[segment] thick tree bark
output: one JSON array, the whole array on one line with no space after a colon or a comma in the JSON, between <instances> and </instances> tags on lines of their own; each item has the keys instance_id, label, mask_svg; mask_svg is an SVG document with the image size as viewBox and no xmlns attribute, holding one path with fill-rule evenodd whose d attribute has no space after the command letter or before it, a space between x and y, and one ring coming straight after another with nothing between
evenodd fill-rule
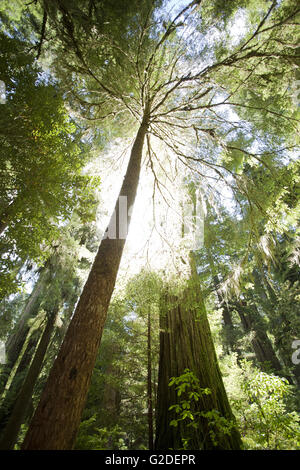
<instances>
[{"instance_id":1,"label":"thick tree bark","mask_svg":"<svg viewBox=\"0 0 300 470\"><path fill-rule=\"evenodd\" d=\"M202 396L197 403L195 412L207 412L213 410L217 410L221 416L226 418L234 423L234 419L224 386L215 351L208 321L198 282L194 282L184 290L180 296L167 293L161 314L160 337L160 356L157 401L156 430L156 437L155 448L163 450L173 449L177 450L183 448L183 439L188 436L189 440L188 449L200 449L204 450L215 449L241 449L241 439L235 424L228 435L216 432L217 438L217 445L211 438L211 428L206 417L197 418L197 427L187 427L182 420L177 427L170 426L170 421L179 417L174 410L169 410L170 406L176 404L181 399L177 397L174 387L169 387L169 380L182 374L186 368L192 371L199 380L200 388L207 388L211 389L211 394Z\"/></svg>"},{"instance_id":2,"label":"thick tree bark","mask_svg":"<svg viewBox=\"0 0 300 470\"><path fill-rule=\"evenodd\" d=\"M13 410L3 434L0 444L0 449L13 449L15 444L22 424L26 416L32 395L34 387L39 376L54 327L55 321L58 311L58 310L49 313L46 325L35 354L30 366L15 403Z\"/></svg>"},{"instance_id":3,"label":"thick tree bark","mask_svg":"<svg viewBox=\"0 0 300 470\"><path fill-rule=\"evenodd\" d=\"M61 347L51 371L40 401L29 428L23 444L23 449L72 449L75 441L90 382L91 376L98 351L109 304L114 287L125 242L125 238L119 238L117 229L117 239L104 238L101 243L90 273ZM127 170L120 193L127 198L127 206L131 208L135 199L139 178L144 140L147 130L149 118L147 109L133 145ZM118 205L118 200L115 207L117 224L119 220ZM110 223L115 220L114 214ZM128 225L131 219L128 215Z\"/></svg>"}]
</instances>

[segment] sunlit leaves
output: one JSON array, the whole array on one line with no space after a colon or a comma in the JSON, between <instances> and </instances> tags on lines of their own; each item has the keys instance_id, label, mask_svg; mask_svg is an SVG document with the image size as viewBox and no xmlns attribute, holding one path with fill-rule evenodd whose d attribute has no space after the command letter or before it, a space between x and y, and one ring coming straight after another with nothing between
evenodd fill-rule
<instances>
[{"instance_id":1,"label":"sunlit leaves","mask_svg":"<svg viewBox=\"0 0 300 470\"><path fill-rule=\"evenodd\" d=\"M0 189L1 221L6 228L2 235L1 248L3 255L1 268L3 276L7 276L18 256L24 261L27 257L36 260L44 260L47 255L46 247L58 233L60 223L65 224L76 207L81 206L81 213L86 219L91 216L94 199L93 192L99 181L83 174L82 170L90 155L90 147L81 140L81 131L70 119L66 111L59 87L33 63L33 57L25 53L25 44L17 40L9 38L1 34L0 78L6 85L6 101L1 106L0 129L1 154L0 165Z\"/></svg>"}]
</instances>

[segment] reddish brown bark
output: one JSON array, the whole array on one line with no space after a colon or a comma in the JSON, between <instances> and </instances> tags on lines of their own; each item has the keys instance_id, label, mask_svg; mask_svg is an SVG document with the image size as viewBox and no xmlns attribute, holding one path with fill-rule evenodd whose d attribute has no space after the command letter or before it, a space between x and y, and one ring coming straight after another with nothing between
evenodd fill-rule
<instances>
[{"instance_id":1,"label":"reddish brown bark","mask_svg":"<svg viewBox=\"0 0 300 470\"><path fill-rule=\"evenodd\" d=\"M82 293L64 340L50 374L38 406L29 428L23 444L23 449L72 449L76 437L90 382L91 376L99 347L103 329L111 296L113 291L124 246L125 239L113 239L105 238L101 243L90 273ZM137 189L140 171L143 145L148 125L148 112L146 112L138 132L132 150L127 170L119 196L126 196L128 208L133 205ZM118 222L118 200L115 208ZM128 216L128 226L130 221L130 216Z\"/></svg>"},{"instance_id":2,"label":"reddish brown bark","mask_svg":"<svg viewBox=\"0 0 300 470\"><path fill-rule=\"evenodd\" d=\"M188 450L239 450L242 446L241 438L233 416L221 374L203 299L200 284L195 273L181 293L173 293L170 287L162 298L160 318L160 355L156 415L156 431L155 450L179 450L184 448L184 439L188 440ZM198 378L200 387L209 389L212 393L201 395L191 410L195 415L195 426L187 426L188 421L183 420L175 427L170 425L170 421L178 419L178 414L173 410L169 409L171 405L178 404L182 398L177 396L175 388L169 386L169 382L172 377L179 377L188 368ZM201 417L200 413L205 413L216 410L220 416L232 423L232 427L227 434L220 432L217 427L205 417ZM215 433L214 439L211 431ZM184 398L189 400L188 396Z\"/></svg>"}]
</instances>

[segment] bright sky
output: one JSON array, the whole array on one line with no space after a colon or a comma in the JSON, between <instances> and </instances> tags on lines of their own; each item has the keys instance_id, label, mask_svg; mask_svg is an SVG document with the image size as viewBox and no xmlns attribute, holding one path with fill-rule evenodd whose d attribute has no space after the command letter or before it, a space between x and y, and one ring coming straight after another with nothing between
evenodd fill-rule
<instances>
[{"instance_id":1,"label":"bright sky","mask_svg":"<svg viewBox=\"0 0 300 470\"><path fill-rule=\"evenodd\" d=\"M144 265L152 269L169 269L170 261L173 265L173 270L177 269L174 253L182 242L181 238L180 190L176 191L176 185L170 187L170 193L164 189L164 198L156 188L155 195L155 215L153 211L153 176L149 168L144 161L130 227L120 269L121 275L128 277L139 272ZM98 214L98 222L99 230L103 233L106 227L117 198L129 157L130 147L129 145L127 151L120 161L122 172L116 168L114 172L99 169L102 179L100 210ZM121 146L119 141L105 156L105 161L112 161L116 156ZM100 166L106 167L105 162L100 158ZM157 150L162 155L162 149ZM163 184L167 183L162 178Z\"/></svg>"}]
</instances>

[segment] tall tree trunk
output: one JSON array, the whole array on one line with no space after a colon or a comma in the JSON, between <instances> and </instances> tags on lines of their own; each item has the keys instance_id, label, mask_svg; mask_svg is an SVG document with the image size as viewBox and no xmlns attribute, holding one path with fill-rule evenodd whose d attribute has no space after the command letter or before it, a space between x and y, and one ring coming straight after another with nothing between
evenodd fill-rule
<instances>
[{"instance_id":1,"label":"tall tree trunk","mask_svg":"<svg viewBox=\"0 0 300 470\"><path fill-rule=\"evenodd\" d=\"M151 314L150 307L148 311L147 328L147 383L147 387L148 409L148 444L149 450L153 450L153 403L152 396L153 398L152 385L152 362L151 339Z\"/></svg>"},{"instance_id":2,"label":"tall tree trunk","mask_svg":"<svg viewBox=\"0 0 300 470\"><path fill-rule=\"evenodd\" d=\"M182 420L177 427L170 426L170 421L179 417L174 410L169 410L169 406L177 404L179 400L173 387L169 386L170 378L181 376L186 368L192 371L199 380L200 388L210 388L211 394L201 396L197 404L196 412L208 412L216 409L220 415L234 423L234 419L224 386L215 350L205 308L200 289L199 282L194 279L189 286L182 292L180 296L169 293L165 296L164 303L160 318L160 352L156 423L156 437L155 448L163 450L173 449L177 450L183 448L183 440L188 434L189 440L188 449L241 449L241 439L235 423L228 435L220 433L216 429L217 443L213 440L211 432L214 428L210 426L207 417L197 418L197 427L187 427Z\"/></svg>"},{"instance_id":3,"label":"tall tree trunk","mask_svg":"<svg viewBox=\"0 0 300 470\"><path fill-rule=\"evenodd\" d=\"M117 229L117 238L113 239L107 238L103 239L101 243L90 273L61 347L51 371L39 404L30 425L23 444L23 449L72 449L76 438L99 346L110 300L114 288L126 238L120 238ZM127 197L127 207L132 207L135 199L140 173L143 146L149 120L149 110L146 108L143 120L137 133L132 149L127 171L119 195ZM116 216L112 216L109 228L116 220L118 229L119 215L118 200L115 207ZM131 219L128 215L128 225Z\"/></svg>"},{"instance_id":4,"label":"tall tree trunk","mask_svg":"<svg viewBox=\"0 0 300 470\"><path fill-rule=\"evenodd\" d=\"M0 449L13 449L17 439L21 426L24 421L36 382L40 373L54 327L55 321L58 312L58 308L55 311L48 313L47 323L30 366L15 403L13 410L3 434L0 444Z\"/></svg>"}]
</instances>

